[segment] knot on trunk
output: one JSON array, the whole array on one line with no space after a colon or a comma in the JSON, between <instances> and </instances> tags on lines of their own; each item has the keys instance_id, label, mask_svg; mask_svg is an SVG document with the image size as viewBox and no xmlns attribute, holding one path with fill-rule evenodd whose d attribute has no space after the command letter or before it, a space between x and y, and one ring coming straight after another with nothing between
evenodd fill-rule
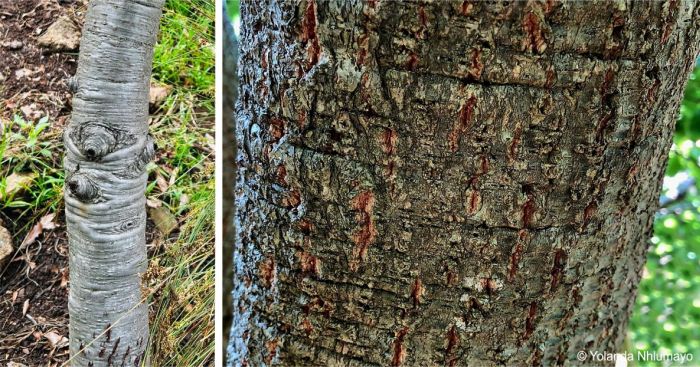
<instances>
[{"instance_id":1,"label":"knot on trunk","mask_svg":"<svg viewBox=\"0 0 700 367\"><path fill-rule=\"evenodd\" d=\"M138 159L141 166L144 166L150 162L154 158L155 154L156 146L154 140L150 134L148 134L146 140L144 147L142 151L139 155Z\"/></svg>"},{"instance_id":2,"label":"knot on trunk","mask_svg":"<svg viewBox=\"0 0 700 367\"><path fill-rule=\"evenodd\" d=\"M94 124L90 124L80 127L77 139L77 144L85 158L90 161L98 161L108 154L114 151L118 141L117 137L113 131L101 125Z\"/></svg>"},{"instance_id":3,"label":"knot on trunk","mask_svg":"<svg viewBox=\"0 0 700 367\"><path fill-rule=\"evenodd\" d=\"M100 191L96 184L91 180L87 174L78 172L72 175L66 182L69 192L82 202L92 202L100 196Z\"/></svg>"}]
</instances>

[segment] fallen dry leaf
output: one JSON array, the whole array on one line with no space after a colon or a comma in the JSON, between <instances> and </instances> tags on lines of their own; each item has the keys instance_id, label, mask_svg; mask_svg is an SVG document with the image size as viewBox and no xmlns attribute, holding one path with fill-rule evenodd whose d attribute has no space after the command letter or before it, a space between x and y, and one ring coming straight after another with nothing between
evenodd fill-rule
<instances>
[{"instance_id":1,"label":"fallen dry leaf","mask_svg":"<svg viewBox=\"0 0 700 367\"><path fill-rule=\"evenodd\" d=\"M53 348L62 348L68 345L68 339L52 330L48 332L43 335L49 342Z\"/></svg>"},{"instance_id":2,"label":"fallen dry leaf","mask_svg":"<svg viewBox=\"0 0 700 367\"><path fill-rule=\"evenodd\" d=\"M5 186L4 194L9 197L19 193L24 190L32 184L33 180L37 177L37 173L18 173L14 172L8 176L5 181L6 185ZM4 198L3 197L2 193L0 193L0 199Z\"/></svg>"},{"instance_id":3,"label":"fallen dry leaf","mask_svg":"<svg viewBox=\"0 0 700 367\"><path fill-rule=\"evenodd\" d=\"M156 176L156 183L162 193L166 193L169 187L169 186L168 182L164 179L160 173L157 173Z\"/></svg>"},{"instance_id":4,"label":"fallen dry leaf","mask_svg":"<svg viewBox=\"0 0 700 367\"><path fill-rule=\"evenodd\" d=\"M152 83L150 87L149 94L149 105L153 108L157 107L165 101L172 90L171 86L160 84L154 84Z\"/></svg>"},{"instance_id":5,"label":"fallen dry leaf","mask_svg":"<svg viewBox=\"0 0 700 367\"><path fill-rule=\"evenodd\" d=\"M157 208L161 206L162 206L162 202L156 198L151 197L147 197L146 203L147 207L152 208Z\"/></svg>"},{"instance_id":6,"label":"fallen dry leaf","mask_svg":"<svg viewBox=\"0 0 700 367\"><path fill-rule=\"evenodd\" d=\"M170 187L171 186L174 185L176 181L178 172L179 172L179 168L177 167L175 168L174 168L170 175L170 178L168 183Z\"/></svg>"},{"instance_id":7,"label":"fallen dry leaf","mask_svg":"<svg viewBox=\"0 0 700 367\"><path fill-rule=\"evenodd\" d=\"M40 218L40 222L42 225L44 230L46 230L55 229L57 226L55 222L54 223L55 213L50 213Z\"/></svg>"},{"instance_id":8,"label":"fallen dry leaf","mask_svg":"<svg viewBox=\"0 0 700 367\"><path fill-rule=\"evenodd\" d=\"M22 312L23 316L26 316L27 312L29 309L29 299L28 299L26 300L25 300L23 305Z\"/></svg>"},{"instance_id":9,"label":"fallen dry leaf","mask_svg":"<svg viewBox=\"0 0 700 367\"><path fill-rule=\"evenodd\" d=\"M69 280L69 275L68 268L62 268L60 272L61 276L61 278L60 287L65 288L67 287Z\"/></svg>"},{"instance_id":10,"label":"fallen dry leaf","mask_svg":"<svg viewBox=\"0 0 700 367\"><path fill-rule=\"evenodd\" d=\"M19 248L23 248L28 245L33 243L42 233L45 230L50 230L56 228L56 224L54 221L55 213L49 213L41 218L38 223L36 223L28 233Z\"/></svg>"}]
</instances>

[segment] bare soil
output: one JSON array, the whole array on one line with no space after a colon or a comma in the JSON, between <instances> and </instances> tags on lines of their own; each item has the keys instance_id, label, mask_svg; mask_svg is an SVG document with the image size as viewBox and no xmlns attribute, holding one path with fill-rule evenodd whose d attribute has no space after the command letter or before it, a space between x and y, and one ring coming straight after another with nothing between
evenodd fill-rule
<instances>
[{"instance_id":1,"label":"bare soil","mask_svg":"<svg viewBox=\"0 0 700 367\"><path fill-rule=\"evenodd\" d=\"M68 349L64 339L68 334L67 298L68 294L68 250L62 217L57 218L59 225L56 229L43 233L37 241L22 249L16 249L33 223L18 223L19 211L0 208L0 222L13 234L16 251L13 259L4 269L0 268L0 367L9 362L21 363L27 366L57 366L68 359ZM67 81L75 72L78 53L47 53L38 46L37 39L59 16L72 15L79 19L85 4L76 1L48 0L0 0L0 117L10 121L16 113L29 121L48 115L52 131L61 131L70 111L70 95Z\"/></svg>"}]
</instances>

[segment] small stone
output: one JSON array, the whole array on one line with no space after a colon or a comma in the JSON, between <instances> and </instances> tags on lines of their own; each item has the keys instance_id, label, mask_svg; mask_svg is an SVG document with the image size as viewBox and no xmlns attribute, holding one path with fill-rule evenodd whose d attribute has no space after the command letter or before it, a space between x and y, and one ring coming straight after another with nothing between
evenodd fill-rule
<instances>
[{"instance_id":1,"label":"small stone","mask_svg":"<svg viewBox=\"0 0 700 367\"><path fill-rule=\"evenodd\" d=\"M64 51L74 51L79 49L80 39L81 34L80 30L69 16L62 16L57 20L47 29L45 33L38 38L38 44L43 47L55 52Z\"/></svg>"},{"instance_id":2,"label":"small stone","mask_svg":"<svg viewBox=\"0 0 700 367\"><path fill-rule=\"evenodd\" d=\"M17 69L15 72L15 78L17 79L21 79L32 75L32 71L26 68L20 68L22 69Z\"/></svg>"},{"instance_id":3,"label":"small stone","mask_svg":"<svg viewBox=\"0 0 700 367\"><path fill-rule=\"evenodd\" d=\"M171 86L152 83L150 87L149 94L149 104L151 108L156 108L162 104L166 100L172 89Z\"/></svg>"},{"instance_id":4,"label":"small stone","mask_svg":"<svg viewBox=\"0 0 700 367\"><path fill-rule=\"evenodd\" d=\"M2 270L14 251L12 243L12 238L8 230L0 225L0 271Z\"/></svg>"},{"instance_id":5,"label":"small stone","mask_svg":"<svg viewBox=\"0 0 700 367\"><path fill-rule=\"evenodd\" d=\"M17 50L22 49L24 45L23 42L22 42L18 40L13 40L15 41L11 41L3 43L3 47L4 47L10 50Z\"/></svg>"},{"instance_id":6,"label":"small stone","mask_svg":"<svg viewBox=\"0 0 700 367\"><path fill-rule=\"evenodd\" d=\"M167 207L163 206L153 208L149 208L149 214L152 220L158 229L164 236L168 236L172 231L178 228L178 224L177 220Z\"/></svg>"}]
</instances>

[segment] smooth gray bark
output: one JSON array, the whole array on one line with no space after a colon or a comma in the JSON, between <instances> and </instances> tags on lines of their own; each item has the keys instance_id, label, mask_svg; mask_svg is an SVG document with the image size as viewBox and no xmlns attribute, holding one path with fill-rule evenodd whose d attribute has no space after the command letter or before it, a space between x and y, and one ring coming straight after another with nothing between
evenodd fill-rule
<instances>
[{"instance_id":1,"label":"smooth gray bark","mask_svg":"<svg viewBox=\"0 0 700 367\"><path fill-rule=\"evenodd\" d=\"M237 127L238 140L237 237L234 260L233 322L229 366L510 366L601 365L593 361L578 362L577 351L618 352L621 348L645 258L648 239L682 92L698 51L700 16L695 2L571 2L323 1L243 1L239 72L241 85Z\"/></svg>"},{"instance_id":2,"label":"smooth gray bark","mask_svg":"<svg viewBox=\"0 0 700 367\"><path fill-rule=\"evenodd\" d=\"M66 172L65 204L70 253L69 334L72 366L138 366L143 363L148 339L148 312L142 280L147 267L145 232L146 225L145 192L147 180L146 165L154 155L154 144L148 133L148 96L154 46L156 41L163 0L92 0L89 4L82 35L78 67L74 82L77 87L73 100L73 110L70 123L64 134L66 153L64 164Z\"/></svg>"}]
</instances>

